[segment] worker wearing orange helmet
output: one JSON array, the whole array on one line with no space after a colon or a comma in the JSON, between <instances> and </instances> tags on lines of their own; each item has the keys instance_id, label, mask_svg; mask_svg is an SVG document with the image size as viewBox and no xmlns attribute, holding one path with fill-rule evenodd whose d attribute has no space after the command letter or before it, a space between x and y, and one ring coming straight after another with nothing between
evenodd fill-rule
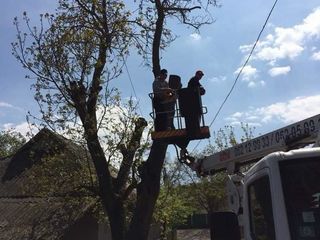
<instances>
[{"instance_id":1,"label":"worker wearing orange helmet","mask_svg":"<svg viewBox=\"0 0 320 240\"><path fill-rule=\"evenodd\" d=\"M195 76L190 79L188 83L188 87L189 89L193 89L197 90L199 87L200 95L204 95L205 94L205 90L201 84L200 83L201 78L205 75L204 74L201 70L197 70L199 71L196 71Z\"/></svg>"},{"instance_id":2,"label":"worker wearing orange helmet","mask_svg":"<svg viewBox=\"0 0 320 240\"><path fill-rule=\"evenodd\" d=\"M201 84L200 83L201 78L204 76L203 72L200 70L198 70L193 77L189 80L188 84L188 88L190 92L190 102L189 109L193 109L191 113L186 115L185 117L185 121L188 135L191 137L196 136L200 131L200 126L202 111L202 106L201 99L200 95L204 95L205 94L205 90Z\"/></svg>"}]
</instances>

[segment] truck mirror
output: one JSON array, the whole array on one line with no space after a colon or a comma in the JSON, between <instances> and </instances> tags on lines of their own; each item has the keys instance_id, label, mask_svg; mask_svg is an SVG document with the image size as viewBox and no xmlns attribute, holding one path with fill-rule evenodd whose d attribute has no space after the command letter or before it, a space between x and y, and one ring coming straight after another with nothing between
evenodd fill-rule
<instances>
[{"instance_id":1,"label":"truck mirror","mask_svg":"<svg viewBox=\"0 0 320 240\"><path fill-rule=\"evenodd\" d=\"M238 222L238 219L236 214L232 212L215 212L211 214L210 213L209 220L210 230L211 240L239 240L241 239L240 234L240 230Z\"/></svg>"}]
</instances>

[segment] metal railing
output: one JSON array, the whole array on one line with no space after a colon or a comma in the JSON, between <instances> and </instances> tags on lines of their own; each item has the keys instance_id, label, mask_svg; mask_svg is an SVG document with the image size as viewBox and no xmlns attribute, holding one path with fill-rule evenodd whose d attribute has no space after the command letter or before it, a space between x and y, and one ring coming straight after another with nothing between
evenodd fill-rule
<instances>
[{"instance_id":1,"label":"metal railing","mask_svg":"<svg viewBox=\"0 0 320 240\"><path fill-rule=\"evenodd\" d=\"M168 114L169 119L170 118L173 118L173 124L174 122L175 129L183 129L187 126L185 126L184 118L181 114L181 113L177 99L175 101L173 112L172 110L157 112L157 114ZM208 113L208 110L206 106L201 106L201 115L199 115L200 119L200 125L201 127L205 126L205 122L204 115ZM156 116L156 112L154 106L154 93L149 93L149 96L151 100L152 104L152 112L149 113L150 116L153 120L154 121ZM167 104L169 103L165 103L163 104Z\"/></svg>"}]
</instances>

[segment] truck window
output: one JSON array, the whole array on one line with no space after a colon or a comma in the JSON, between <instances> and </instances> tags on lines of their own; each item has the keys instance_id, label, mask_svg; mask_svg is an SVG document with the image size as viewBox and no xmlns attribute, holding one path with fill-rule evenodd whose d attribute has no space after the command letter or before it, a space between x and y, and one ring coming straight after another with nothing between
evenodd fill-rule
<instances>
[{"instance_id":1,"label":"truck window","mask_svg":"<svg viewBox=\"0 0 320 240\"><path fill-rule=\"evenodd\" d=\"M320 179L319 181L320 174L320 158L306 158L304 159L294 159L283 161L279 163L281 177L289 225L292 240L320 240Z\"/></svg>"},{"instance_id":2,"label":"truck window","mask_svg":"<svg viewBox=\"0 0 320 240\"><path fill-rule=\"evenodd\" d=\"M275 239L275 234L273 217L271 196L269 178L268 176L263 176L252 183L248 187L248 192L250 220L250 227L251 235L252 239L259 240L271 240Z\"/></svg>"}]
</instances>

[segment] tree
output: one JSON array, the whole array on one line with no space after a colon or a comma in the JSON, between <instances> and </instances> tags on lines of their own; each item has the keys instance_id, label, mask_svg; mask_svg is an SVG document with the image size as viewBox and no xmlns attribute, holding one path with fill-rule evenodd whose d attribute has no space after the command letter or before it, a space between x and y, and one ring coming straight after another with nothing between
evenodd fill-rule
<instances>
[{"instance_id":1,"label":"tree","mask_svg":"<svg viewBox=\"0 0 320 240\"><path fill-rule=\"evenodd\" d=\"M227 172L221 172L211 176L204 177L197 181L194 177L194 173L189 173L189 175L193 184L190 186L193 186L190 195L196 200L193 202L198 203L198 209L205 209L209 213L216 211L221 211L226 209L227 207L225 188L227 179ZM214 144L210 143L204 150L197 154L197 158L203 158L204 156L208 156L225 149L234 146L240 142L243 142L253 138L254 134L254 128L246 124L241 123L240 130L241 128L241 136L237 138L234 127L230 126L226 126L222 129L220 129L214 134Z\"/></svg>"},{"instance_id":2,"label":"tree","mask_svg":"<svg viewBox=\"0 0 320 240\"><path fill-rule=\"evenodd\" d=\"M173 230L176 226L183 225L193 213L200 213L204 211L210 214L216 211L224 211L228 208L227 203L227 198L225 189L227 178L227 172L216 173L216 175L199 178L194 171L189 168L185 165L176 162L170 165L167 163L163 169L162 178L163 178L159 197L157 201L156 208L154 214L155 221L161 226L161 239L166 239L169 232ZM239 142L247 141L252 138L254 129L247 124L241 124L240 129L241 137L236 137L235 129L231 126L226 126L214 133L214 142L209 144L200 152L195 154L196 158L201 158L235 145Z\"/></svg>"},{"instance_id":3,"label":"tree","mask_svg":"<svg viewBox=\"0 0 320 240\"><path fill-rule=\"evenodd\" d=\"M211 15L206 11L210 5L216 6L216 0L210 1L203 1L199 0L195 1L173 0L139 0L139 12L138 16L134 21L130 21L140 32L139 37L133 37L139 52L143 57L148 65L150 54L152 61L152 70L155 77L159 75L161 69L160 60L160 51L164 49L175 39L171 29L168 28L168 18L176 18L182 23L192 27L198 30L204 24L210 24ZM146 239L148 234L148 229L151 222L154 209L158 195L160 191L160 186L161 170L163 166L165 155L167 148L167 143L158 140L153 141L148 159L141 168L141 181L138 186L137 191L137 202L134 215L128 233L129 236L135 236L135 239ZM204 9L207 14L202 19L197 15L191 15L194 10L201 8L203 2L207 3ZM199 4L199 6L194 5Z\"/></svg>"},{"instance_id":4,"label":"tree","mask_svg":"<svg viewBox=\"0 0 320 240\"><path fill-rule=\"evenodd\" d=\"M136 0L139 4L139 16L134 20L135 26L139 26L140 32L139 38L134 38L139 52L143 57L147 64L151 64L154 76L157 76L160 72L161 68L160 61L160 52L168 47L176 38L173 30L169 26L169 20L173 19L178 20L178 22L192 28L193 30L198 31L200 30L201 26L208 24L212 24L214 21L209 11L211 6L217 7L218 5L217 0L210 0L206 1L198 0L191 1L177 0Z\"/></svg>"},{"instance_id":5,"label":"tree","mask_svg":"<svg viewBox=\"0 0 320 240\"><path fill-rule=\"evenodd\" d=\"M32 27L26 12L23 17L29 33L22 32L17 17L14 22L18 33L17 41L12 44L13 53L20 63L32 73L36 80L33 86L35 93L35 99L39 105L43 124L57 131L78 133L83 136L95 168L99 188L98 195L109 219L113 239L117 240L126 239L146 239L154 208L160 189L160 182L161 172L168 144L160 141L154 141L151 147L148 159L137 168L146 145L142 145L140 141L143 132L146 126L146 120L132 115L123 131L105 131L104 134L110 135L117 133L112 145L108 144L108 152L103 147L102 129L108 125L105 117L111 112L119 98L114 89L109 87L109 82L118 77L121 73L123 62L128 53L130 44L134 43L138 44L139 50L146 54L150 53L148 49L152 45L152 66L155 77L160 71L160 49L164 49L173 39L170 31L164 28L167 17L177 17L180 21L198 29L201 25L197 18L193 19L188 17L191 12L200 6L191 6L193 2L185 1L159 1L140 1L140 14L136 18L127 10L123 1L115 0L97 0L93 1L83 0L60 0L58 8L55 15L45 14L40 16L40 27ZM130 194L136 188L136 202L132 218L127 221L126 202ZM118 170L116 174L111 172L112 161L118 156ZM207 5L215 5L215 1L207 1ZM193 1L201 5L202 1ZM28 35L33 41L28 42ZM167 41L161 37L167 37Z\"/></svg>"},{"instance_id":6,"label":"tree","mask_svg":"<svg viewBox=\"0 0 320 240\"><path fill-rule=\"evenodd\" d=\"M108 88L108 83L120 74L122 58L127 54L130 33L130 29L126 23L129 13L124 9L125 5L122 1L92 1L78 0L74 1L60 0L56 15L45 14L40 16L40 28L34 28L30 26L30 21L25 12L24 19L32 40L28 47L27 34L21 32L17 18L15 22L18 33L17 42L13 43L13 53L22 64L36 76L36 81L33 86L35 90L35 100L39 103L42 119L46 125L55 130L66 130L73 123L80 126L96 170L99 188L98 194L110 221L113 239L124 239L126 227L124 203L128 194L132 189L127 183L132 164L135 159L135 152L140 146L140 139L146 123L144 119L134 119L135 129L131 135L119 142L118 149L123 156L123 160L120 166L117 176L113 176L109 167L109 162L102 147L98 134L99 128L103 123L103 116L107 113L108 107L112 104L108 101L117 101L114 90ZM104 94L100 93L103 87L106 87ZM97 111L101 112L99 118Z\"/></svg>"},{"instance_id":7,"label":"tree","mask_svg":"<svg viewBox=\"0 0 320 240\"><path fill-rule=\"evenodd\" d=\"M5 130L0 132L0 158L8 157L15 153L26 141L26 140L23 135L15 131L11 130Z\"/></svg>"},{"instance_id":8,"label":"tree","mask_svg":"<svg viewBox=\"0 0 320 240\"><path fill-rule=\"evenodd\" d=\"M184 166L179 162L175 162L171 164L166 163L163 169L162 175L161 188L159 196L156 203L155 210L153 215L155 223L160 225L161 234L160 235L160 239L167 239L169 232L173 230L177 226L184 224L187 220L190 215L196 210L194 202L190 198L189 191L186 191L186 188L182 185L184 185Z\"/></svg>"},{"instance_id":9,"label":"tree","mask_svg":"<svg viewBox=\"0 0 320 240\"><path fill-rule=\"evenodd\" d=\"M23 174L19 175L24 179L21 181L22 196L26 196L30 197L30 202L34 205L31 226L23 228L24 234L28 239L61 239L66 233L69 228L85 216L95 217L97 220L105 222L107 217L100 218L101 206L97 192L98 187L96 176L93 172L93 166L88 153L84 147L46 129L42 129L39 133L24 146L11 160L8 170L13 170L17 171L22 164L29 162L29 167L22 167ZM3 175L6 177L10 179L10 175Z\"/></svg>"}]
</instances>

